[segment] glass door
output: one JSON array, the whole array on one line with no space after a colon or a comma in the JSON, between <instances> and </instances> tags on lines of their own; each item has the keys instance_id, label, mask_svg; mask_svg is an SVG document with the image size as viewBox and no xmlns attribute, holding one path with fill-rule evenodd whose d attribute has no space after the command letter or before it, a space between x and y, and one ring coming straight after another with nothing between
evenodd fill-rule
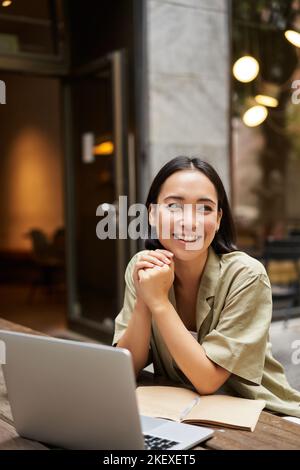
<instances>
[{"instance_id":1,"label":"glass door","mask_svg":"<svg viewBox=\"0 0 300 470\"><path fill-rule=\"evenodd\" d=\"M131 240L118 238L118 204L119 196L128 196L130 187L129 175L134 174L132 166L129 173L127 122L126 115L126 88L124 52L118 51L98 61L85 66L72 75L65 88L66 131L67 225L69 320L71 327L108 342L112 337L115 317L122 306L124 286L124 274L127 263L135 249ZM100 214L104 216L110 215L116 223L116 238L99 239L96 232L97 225L101 219Z\"/></svg>"}]
</instances>

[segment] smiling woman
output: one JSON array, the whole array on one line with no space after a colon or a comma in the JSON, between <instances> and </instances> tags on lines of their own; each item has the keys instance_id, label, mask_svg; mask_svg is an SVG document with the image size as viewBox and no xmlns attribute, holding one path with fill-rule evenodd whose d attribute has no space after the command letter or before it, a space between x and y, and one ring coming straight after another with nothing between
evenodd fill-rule
<instances>
[{"instance_id":1,"label":"smiling woman","mask_svg":"<svg viewBox=\"0 0 300 470\"><path fill-rule=\"evenodd\" d=\"M123 307L115 321L115 332L113 344L128 349L131 353L136 374L152 360L156 373L195 389L201 394L211 394L226 386L226 392L248 398L265 400L267 408L273 411L300 417L300 393L290 387L285 377L282 366L273 358L268 336L272 313L272 299L270 283L263 264L237 249L234 244L235 232L228 200L221 180L213 168L207 163L197 158L177 157L166 164L156 176L150 189L146 204L148 210L150 227L155 227L156 237L146 240L146 249L136 254L128 264L125 274L126 287ZM164 226L170 227L168 234L164 233Z\"/></svg>"},{"instance_id":2,"label":"smiling woman","mask_svg":"<svg viewBox=\"0 0 300 470\"><path fill-rule=\"evenodd\" d=\"M197 158L177 157L168 162L159 172L152 183L146 202L146 206L149 212L149 224L155 224L154 215L158 220L158 233L163 231L162 224L168 224L170 218L181 236L190 232L204 230L202 241L206 247L212 243L217 253L226 253L235 250L235 233L233 221L227 197L223 184L217 173L208 163ZM145 246L150 249L162 249L166 248L172 250L180 246L174 243L175 237L168 240L165 236L162 244L157 233L155 239L148 239ZM152 214L153 205L159 209ZM166 212L165 206L169 209L170 215ZM193 208L195 216L193 221Z\"/></svg>"}]
</instances>

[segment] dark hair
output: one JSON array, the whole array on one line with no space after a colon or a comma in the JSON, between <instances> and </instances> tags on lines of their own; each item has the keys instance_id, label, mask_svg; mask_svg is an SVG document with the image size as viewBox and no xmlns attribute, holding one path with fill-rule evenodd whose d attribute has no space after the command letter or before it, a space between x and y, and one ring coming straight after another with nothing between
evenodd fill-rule
<instances>
[{"instance_id":1,"label":"dark hair","mask_svg":"<svg viewBox=\"0 0 300 470\"><path fill-rule=\"evenodd\" d=\"M218 197L218 210L222 209L222 217L219 229L214 238L211 244L217 254L222 254L231 252L237 250L235 244L236 236L234 222L226 193L222 182L218 174L210 164L201 159L196 157L178 156L166 163L160 170L154 179L151 186L147 197L146 204L148 212L151 204L156 204L162 186L166 179L175 172L195 168L202 172L214 185L216 189ZM148 238L145 242L146 249L154 250L159 248L162 249L164 248L158 239L154 239ZM148 221L148 233L150 233L149 219Z\"/></svg>"}]
</instances>

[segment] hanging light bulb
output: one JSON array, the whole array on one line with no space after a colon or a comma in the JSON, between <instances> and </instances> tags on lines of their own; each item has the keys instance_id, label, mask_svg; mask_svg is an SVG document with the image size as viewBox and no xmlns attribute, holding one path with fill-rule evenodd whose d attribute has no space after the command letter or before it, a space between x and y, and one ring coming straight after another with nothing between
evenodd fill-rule
<instances>
[{"instance_id":1,"label":"hanging light bulb","mask_svg":"<svg viewBox=\"0 0 300 470\"><path fill-rule=\"evenodd\" d=\"M112 141L105 141L95 146L94 147L94 155L110 155L113 153L114 149L114 145Z\"/></svg>"},{"instance_id":2,"label":"hanging light bulb","mask_svg":"<svg viewBox=\"0 0 300 470\"><path fill-rule=\"evenodd\" d=\"M247 83L255 79L258 74L259 70L259 64L257 60L253 57L248 55L245 55L237 60L234 64L233 67L233 74L236 79L244 83Z\"/></svg>"},{"instance_id":3,"label":"hanging light bulb","mask_svg":"<svg viewBox=\"0 0 300 470\"><path fill-rule=\"evenodd\" d=\"M258 104L269 107L277 107L279 102L278 99L280 92L280 86L277 84L273 82L262 80L261 79L259 86L259 92L260 93L255 96L255 101L252 105Z\"/></svg>"},{"instance_id":4,"label":"hanging light bulb","mask_svg":"<svg viewBox=\"0 0 300 470\"><path fill-rule=\"evenodd\" d=\"M296 11L293 15L292 19L288 23L287 29L284 33L286 39L292 44L297 47L300 47L300 14Z\"/></svg>"},{"instance_id":5,"label":"hanging light bulb","mask_svg":"<svg viewBox=\"0 0 300 470\"><path fill-rule=\"evenodd\" d=\"M268 112L268 111L266 107L261 105L255 105L250 108L244 113L242 118L245 125L249 127L255 127L259 125L267 118Z\"/></svg>"},{"instance_id":6,"label":"hanging light bulb","mask_svg":"<svg viewBox=\"0 0 300 470\"><path fill-rule=\"evenodd\" d=\"M300 47L300 33L294 30L288 29L290 30L286 30L284 34L287 40L292 44L297 47Z\"/></svg>"},{"instance_id":7,"label":"hanging light bulb","mask_svg":"<svg viewBox=\"0 0 300 470\"><path fill-rule=\"evenodd\" d=\"M262 94L259 94L255 96L255 100L258 104L269 107L277 107L278 105L278 100L275 98L274 97Z\"/></svg>"}]
</instances>

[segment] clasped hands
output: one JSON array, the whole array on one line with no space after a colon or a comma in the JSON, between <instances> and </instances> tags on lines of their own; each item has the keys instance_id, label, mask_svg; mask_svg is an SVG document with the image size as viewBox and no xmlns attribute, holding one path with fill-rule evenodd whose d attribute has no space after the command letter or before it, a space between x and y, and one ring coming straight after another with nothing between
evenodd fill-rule
<instances>
[{"instance_id":1,"label":"clasped hands","mask_svg":"<svg viewBox=\"0 0 300 470\"><path fill-rule=\"evenodd\" d=\"M174 281L174 268L173 253L167 250L158 249L156 250L150 250L146 253L142 254L135 265L133 273L133 279L136 291L138 301L143 302L147 307L153 313L167 302L168 302L168 293Z\"/></svg>"}]
</instances>

